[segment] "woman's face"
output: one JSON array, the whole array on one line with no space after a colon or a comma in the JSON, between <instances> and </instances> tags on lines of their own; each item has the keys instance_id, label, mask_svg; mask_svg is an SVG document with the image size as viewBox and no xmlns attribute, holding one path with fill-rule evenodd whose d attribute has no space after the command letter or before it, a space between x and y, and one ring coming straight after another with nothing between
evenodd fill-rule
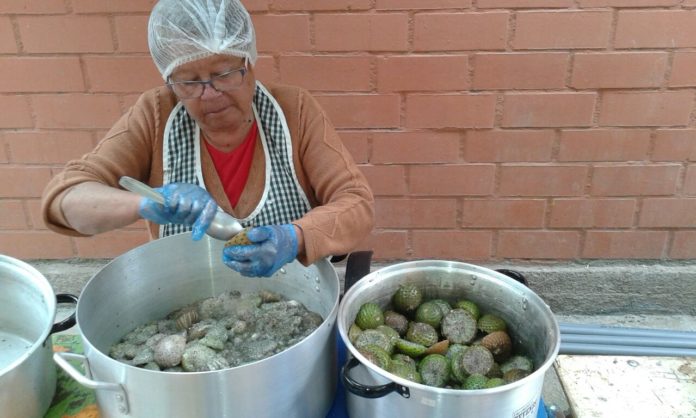
<instances>
[{"instance_id":1,"label":"woman's face","mask_svg":"<svg viewBox=\"0 0 696 418\"><path fill-rule=\"evenodd\" d=\"M188 112L198 123L204 133L210 134L234 130L253 118L252 101L255 89L255 79L251 65L248 65L246 73L240 86L234 90L222 91L216 91L210 84L206 84L202 94L199 98L180 99ZM215 55L206 58L181 65L174 70L169 78L169 82L194 81L206 81L218 75L237 69L244 68L245 62L243 58L225 55Z\"/></svg>"}]
</instances>

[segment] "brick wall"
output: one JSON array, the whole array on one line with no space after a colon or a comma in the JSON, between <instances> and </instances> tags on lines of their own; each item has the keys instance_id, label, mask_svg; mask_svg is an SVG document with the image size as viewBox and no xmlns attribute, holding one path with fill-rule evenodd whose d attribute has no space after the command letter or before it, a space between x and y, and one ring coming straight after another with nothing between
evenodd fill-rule
<instances>
[{"instance_id":1,"label":"brick wall","mask_svg":"<svg viewBox=\"0 0 696 418\"><path fill-rule=\"evenodd\" d=\"M298 84L312 90L326 109L372 185L376 196L376 231L364 246L374 248L378 260L438 258L484 261L508 259L553 260L584 259L695 259L696 253L696 0L245 0L256 25L260 57L256 68L260 80ZM87 152L143 90L162 83L147 53L146 22L153 0L2 0L0 8L0 253L26 258L112 257L146 241L142 222L125 229L87 239L72 239L47 231L38 214L40 191L66 161Z\"/></svg>"}]
</instances>

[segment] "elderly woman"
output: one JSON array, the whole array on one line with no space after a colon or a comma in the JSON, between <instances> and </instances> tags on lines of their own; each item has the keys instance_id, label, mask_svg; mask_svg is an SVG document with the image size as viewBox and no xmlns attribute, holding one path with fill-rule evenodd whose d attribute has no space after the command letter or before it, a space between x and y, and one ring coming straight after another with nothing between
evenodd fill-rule
<instances>
[{"instance_id":1,"label":"elderly woman","mask_svg":"<svg viewBox=\"0 0 696 418\"><path fill-rule=\"evenodd\" d=\"M250 16L238 0L160 0L153 9L148 27L150 54L167 85L146 91L90 154L67 164L63 172L53 178L43 193L42 210L45 224L56 232L76 236L88 236L128 225L142 217L149 220L152 238L191 231L193 240L202 238L219 206L251 228L247 234L252 245L225 247L222 256L223 263L247 276L269 276L294 258L307 265L325 256L348 253L369 235L373 225L373 197L368 184L340 140L326 114L308 92L300 88L281 85L265 86L255 79L254 68L257 57L254 30ZM164 205L117 188L120 176L130 176L156 187L165 199Z\"/></svg>"}]
</instances>

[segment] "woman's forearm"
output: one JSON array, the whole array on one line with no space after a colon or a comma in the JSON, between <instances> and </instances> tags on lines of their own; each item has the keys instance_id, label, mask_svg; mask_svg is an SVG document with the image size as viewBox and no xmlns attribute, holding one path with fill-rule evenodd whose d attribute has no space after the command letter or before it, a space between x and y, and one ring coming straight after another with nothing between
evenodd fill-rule
<instances>
[{"instance_id":1,"label":"woman's forearm","mask_svg":"<svg viewBox=\"0 0 696 418\"><path fill-rule=\"evenodd\" d=\"M124 227L138 220L139 216L138 212L140 197L132 193L111 187L95 182L89 182L76 185L69 190L61 202L61 209L69 225L78 232L88 235L92 235Z\"/></svg>"}]
</instances>

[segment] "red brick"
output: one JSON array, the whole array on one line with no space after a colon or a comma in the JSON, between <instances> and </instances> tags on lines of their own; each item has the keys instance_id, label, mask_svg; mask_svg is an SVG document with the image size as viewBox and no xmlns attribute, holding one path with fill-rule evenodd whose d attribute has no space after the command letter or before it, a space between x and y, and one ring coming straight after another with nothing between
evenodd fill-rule
<instances>
[{"instance_id":1,"label":"red brick","mask_svg":"<svg viewBox=\"0 0 696 418\"><path fill-rule=\"evenodd\" d=\"M118 97L111 95L87 94L66 94L64 95L49 95L33 96L33 102L37 120L37 126L41 128L110 128L117 120L121 113Z\"/></svg>"},{"instance_id":2,"label":"red brick","mask_svg":"<svg viewBox=\"0 0 696 418\"><path fill-rule=\"evenodd\" d=\"M671 87L687 87L696 86L696 72L692 69L696 68L696 52L682 51L678 51L674 53L674 55L670 77L667 84Z\"/></svg>"},{"instance_id":3,"label":"red brick","mask_svg":"<svg viewBox=\"0 0 696 418\"><path fill-rule=\"evenodd\" d=\"M696 227L696 199L662 198L646 198L643 202L639 219L639 226L648 228L657 227Z\"/></svg>"},{"instance_id":4,"label":"red brick","mask_svg":"<svg viewBox=\"0 0 696 418\"><path fill-rule=\"evenodd\" d=\"M692 165L687 168L687 170L683 188L684 195L696 196L696 166Z\"/></svg>"},{"instance_id":5,"label":"red brick","mask_svg":"<svg viewBox=\"0 0 696 418\"><path fill-rule=\"evenodd\" d=\"M18 52L18 48L13 29L11 20L7 17L0 17L0 53L14 53Z\"/></svg>"},{"instance_id":6,"label":"red brick","mask_svg":"<svg viewBox=\"0 0 696 418\"><path fill-rule=\"evenodd\" d=\"M549 226L553 228L627 228L632 226L633 222L636 205L635 199L593 199L577 198L575 199L554 199L552 203L549 222Z\"/></svg>"},{"instance_id":7,"label":"red brick","mask_svg":"<svg viewBox=\"0 0 696 418\"><path fill-rule=\"evenodd\" d=\"M411 167L409 178L410 182L410 195L439 196L457 196L490 195L494 191L495 183L495 166L491 164L468 164L464 165L415 165Z\"/></svg>"},{"instance_id":8,"label":"red brick","mask_svg":"<svg viewBox=\"0 0 696 418\"><path fill-rule=\"evenodd\" d=\"M455 199L377 199L375 203L376 228L454 228L456 224L457 207Z\"/></svg>"},{"instance_id":9,"label":"red brick","mask_svg":"<svg viewBox=\"0 0 696 418\"><path fill-rule=\"evenodd\" d=\"M618 18L615 36L615 48L679 48L696 46L696 26L694 22L696 11L678 10L627 10L618 12Z\"/></svg>"},{"instance_id":10,"label":"red brick","mask_svg":"<svg viewBox=\"0 0 696 418\"><path fill-rule=\"evenodd\" d=\"M31 17L18 17L17 21L24 50L31 53L52 53L113 52L114 48L109 21L108 17L94 16L33 16Z\"/></svg>"},{"instance_id":11,"label":"red brick","mask_svg":"<svg viewBox=\"0 0 696 418\"><path fill-rule=\"evenodd\" d=\"M675 193L681 165L646 165L638 166L618 165L596 166L593 173L591 192L592 196L639 196L662 195L671 195Z\"/></svg>"},{"instance_id":12,"label":"red brick","mask_svg":"<svg viewBox=\"0 0 696 418\"><path fill-rule=\"evenodd\" d=\"M28 227L27 221L22 203L20 200L0 200L0 230L17 229L27 229Z\"/></svg>"},{"instance_id":13,"label":"red brick","mask_svg":"<svg viewBox=\"0 0 696 418\"><path fill-rule=\"evenodd\" d=\"M410 128L493 128L495 113L496 95L487 94L413 94L406 97L406 126Z\"/></svg>"},{"instance_id":14,"label":"red brick","mask_svg":"<svg viewBox=\"0 0 696 418\"><path fill-rule=\"evenodd\" d=\"M115 29L116 38L119 52L132 52L144 53L149 52L147 28L149 16L134 15L118 16L113 16Z\"/></svg>"},{"instance_id":15,"label":"red brick","mask_svg":"<svg viewBox=\"0 0 696 418\"><path fill-rule=\"evenodd\" d=\"M144 244L149 241L149 237L146 231L118 230L86 238L75 238L75 242L77 250L77 256L84 258L110 258L118 256L136 247Z\"/></svg>"},{"instance_id":16,"label":"red brick","mask_svg":"<svg viewBox=\"0 0 696 418\"><path fill-rule=\"evenodd\" d=\"M400 163L404 164L417 163L440 163L455 162L459 160L460 134L455 132L438 132L418 131L416 132L377 132L373 134L371 162L376 164L385 163Z\"/></svg>"},{"instance_id":17,"label":"red brick","mask_svg":"<svg viewBox=\"0 0 696 418\"><path fill-rule=\"evenodd\" d=\"M583 53L575 55L571 83L571 87L580 89L591 88L621 88L658 87L662 85L667 68L668 56L667 52L632 52L628 53L620 52L618 53Z\"/></svg>"},{"instance_id":18,"label":"red brick","mask_svg":"<svg viewBox=\"0 0 696 418\"><path fill-rule=\"evenodd\" d=\"M466 50L502 50L506 47L509 13L505 12L471 13L441 12L439 13L419 13L415 15L415 24L413 44L416 51L443 51Z\"/></svg>"},{"instance_id":19,"label":"red brick","mask_svg":"<svg viewBox=\"0 0 696 418\"><path fill-rule=\"evenodd\" d=\"M405 195L407 191L406 178L405 170L404 166L390 165L376 165L371 166L361 166L361 170L365 175L368 180L373 192L377 196L398 196Z\"/></svg>"},{"instance_id":20,"label":"red brick","mask_svg":"<svg viewBox=\"0 0 696 418\"><path fill-rule=\"evenodd\" d=\"M554 144L555 132L551 130L472 130L466 133L464 160L471 162L511 162L515 161L534 162L550 161Z\"/></svg>"},{"instance_id":21,"label":"red brick","mask_svg":"<svg viewBox=\"0 0 696 418\"><path fill-rule=\"evenodd\" d=\"M85 87L79 58L75 57L65 58L46 57L36 58L21 58L12 57L8 58L0 58L0 92L69 92L84 91Z\"/></svg>"},{"instance_id":22,"label":"red brick","mask_svg":"<svg viewBox=\"0 0 696 418\"><path fill-rule=\"evenodd\" d=\"M307 51L311 50L310 39L310 22L309 15L303 14L299 15L256 15L252 17L257 38L257 48L259 52L270 53L268 52Z\"/></svg>"},{"instance_id":23,"label":"red brick","mask_svg":"<svg viewBox=\"0 0 696 418\"><path fill-rule=\"evenodd\" d=\"M400 122L400 97L397 95L317 95L316 98L324 108L335 126L343 128L374 127L388 128L393 127L398 127Z\"/></svg>"},{"instance_id":24,"label":"red brick","mask_svg":"<svg viewBox=\"0 0 696 418\"><path fill-rule=\"evenodd\" d=\"M367 247L374 250L373 259L382 261L389 260L403 260L407 258L408 246L408 234L403 231L374 231L367 241Z\"/></svg>"},{"instance_id":25,"label":"red brick","mask_svg":"<svg viewBox=\"0 0 696 418\"><path fill-rule=\"evenodd\" d=\"M375 8L378 10L410 10L433 9L463 9L470 8L472 4L472 0L376 0Z\"/></svg>"},{"instance_id":26,"label":"red brick","mask_svg":"<svg viewBox=\"0 0 696 418\"><path fill-rule=\"evenodd\" d=\"M462 215L462 226L470 228L540 228L543 226L546 201L539 199L491 199L482 200L468 199L463 200Z\"/></svg>"},{"instance_id":27,"label":"red brick","mask_svg":"<svg viewBox=\"0 0 696 418\"><path fill-rule=\"evenodd\" d=\"M590 8L595 7L645 7L668 6L672 6L681 3L681 0L577 0L580 7Z\"/></svg>"},{"instance_id":28,"label":"red brick","mask_svg":"<svg viewBox=\"0 0 696 418\"><path fill-rule=\"evenodd\" d=\"M501 125L505 127L569 127L573 126L582 127L591 125L596 99L596 93L563 93L509 93L504 95L504 107Z\"/></svg>"},{"instance_id":29,"label":"red brick","mask_svg":"<svg viewBox=\"0 0 696 418\"><path fill-rule=\"evenodd\" d=\"M690 91L666 91L662 92L604 92L599 120L600 125L609 126L677 126L689 124L694 94Z\"/></svg>"},{"instance_id":30,"label":"red brick","mask_svg":"<svg viewBox=\"0 0 696 418\"><path fill-rule=\"evenodd\" d=\"M545 89L564 88L569 58L569 54L565 53L493 53L489 54L481 53L475 55L473 89Z\"/></svg>"},{"instance_id":31,"label":"red brick","mask_svg":"<svg viewBox=\"0 0 696 418\"><path fill-rule=\"evenodd\" d=\"M607 48L611 29L612 11L527 11L517 13L515 36L512 43L514 49L564 49L587 48Z\"/></svg>"},{"instance_id":32,"label":"red brick","mask_svg":"<svg viewBox=\"0 0 696 418\"><path fill-rule=\"evenodd\" d=\"M318 51L405 51L408 47L408 14L404 13L358 14L318 14L314 16L315 32L315 46Z\"/></svg>"},{"instance_id":33,"label":"red brick","mask_svg":"<svg viewBox=\"0 0 696 418\"><path fill-rule=\"evenodd\" d=\"M5 142L0 133L0 163L5 163L9 162L9 155L7 151L7 147Z\"/></svg>"},{"instance_id":34,"label":"red brick","mask_svg":"<svg viewBox=\"0 0 696 418\"><path fill-rule=\"evenodd\" d=\"M23 260L38 259L60 259L69 258L74 256L71 240L69 237L46 231L23 231L19 232L6 232L0 235L0 253Z\"/></svg>"},{"instance_id":35,"label":"red brick","mask_svg":"<svg viewBox=\"0 0 696 418\"><path fill-rule=\"evenodd\" d=\"M132 92L141 92L162 85L163 80L153 61L150 57L128 57L121 56L117 57L85 57L83 60L90 83L90 91L99 93L106 92L117 92L121 93Z\"/></svg>"},{"instance_id":36,"label":"red brick","mask_svg":"<svg viewBox=\"0 0 696 418\"><path fill-rule=\"evenodd\" d=\"M657 130L652 160L656 161L696 161L696 130L692 129L665 129L663 130Z\"/></svg>"},{"instance_id":37,"label":"red brick","mask_svg":"<svg viewBox=\"0 0 696 418\"><path fill-rule=\"evenodd\" d=\"M490 258L492 249L493 237L493 233L486 231L413 231L413 258L422 259L459 260L459 261L478 260L485 260Z\"/></svg>"},{"instance_id":38,"label":"red brick","mask_svg":"<svg viewBox=\"0 0 696 418\"><path fill-rule=\"evenodd\" d=\"M525 231L501 231L499 235L498 242L497 256L503 258L542 259L567 259L576 257L579 250L579 236L577 232Z\"/></svg>"},{"instance_id":39,"label":"red brick","mask_svg":"<svg viewBox=\"0 0 696 418\"><path fill-rule=\"evenodd\" d=\"M590 130L562 130L558 157L558 161L643 161L647 158L650 146L650 131L638 129L594 129Z\"/></svg>"},{"instance_id":40,"label":"red brick","mask_svg":"<svg viewBox=\"0 0 696 418\"><path fill-rule=\"evenodd\" d=\"M356 163L360 164L364 164L368 162L370 153L368 141L368 134L363 131L341 131L339 134L345 146L349 151Z\"/></svg>"},{"instance_id":41,"label":"red brick","mask_svg":"<svg viewBox=\"0 0 696 418\"><path fill-rule=\"evenodd\" d=\"M23 198L40 197L51 176L49 168L40 168L23 166L19 167L4 167L0 166L0 177L2 180L0 183L0 198Z\"/></svg>"},{"instance_id":42,"label":"red brick","mask_svg":"<svg viewBox=\"0 0 696 418\"><path fill-rule=\"evenodd\" d=\"M675 231L671 250L668 256L673 259L696 259L696 231Z\"/></svg>"},{"instance_id":43,"label":"red brick","mask_svg":"<svg viewBox=\"0 0 696 418\"><path fill-rule=\"evenodd\" d=\"M121 95L122 113L124 113L132 107L137 101L140 98L141 94L126 94L122 96ZM106 130L103 135L99 135L100 139L104 137L108 130Z\"/></svg>"},{"instance_id":44,"label":"red brick","mask_svg":"<svg viewBox=\"0 0 696 418\"><path fill-rule=\"evenodd\" d=\"M572 0L478 0L477 7L482 9L485 8L560 8L571 7L574 5Z\"/></svg>"},{"instance_id":45,"label":"red brick","mask_svg":"<svg viewBox=\"0 0 696 418\"><path fill-rule=\"evenodd\" d=\"M269 4L272 0L243 0L242 2L246 9L251 13L257 11L265 11L269 10Z\"/></svg>"},{"instance_id":46,"label":"red brick","mask_svg":"<svg viewBox=\"0 0 696 418\"><path fill-rule=\"evenodd\" d=\"M44 0L40 1L30 0L3 0L0 4L0 14L50 14L54 13L58 14L67 12L67 9L64 0Z\"/></svg>"},{"instance_id":47,"label":"red brick","mask_svg":"<svg viewBox=\"0 0 696 418\"><path fill-rule=\"evenodd\" d=\"M37 230L46 230L47 228L44 223L41 208L41 199L37 198L38 199L28 199L24 201L26 205L31 227L30 229Z\"/></svg>"},{"instance_id":48,"label":"red brick","mask_svg":"<svg viewBox=\"0 0 696 418\"><path fill-rule=\"evenodd\" d=\"M120 0L116 1L110 0L72 0L72 6L75 13L108 13L131 12L149 12L157 1L155 0Z\"/></svg>"},{"instance_id":49,"label":"red brick","mask_svg":"<svg viewBox=\"0 0 696 418\"><path fill-rule=\"evenodd\" d=\"M3 109L0 113L0 128L27 128L33 126L31 111L27 100L27 96L13 95L0 95L0 109Z\"/></svg>"},{"instance_id":50,"label":"red brick","mask_svg":"<svg viewBox=\"0 0 696 418\"><path fill-rule=\"evenodd\" d=\"M69 160L78 158L93 149L92 137L90 133L82 131L58 131L54 132L44 131L33 131L31 132L6 132L5 137L14 163L27 164L63 164Z\"/></svg>"},{"instance_id":51,"label":"red brick","mask_svg":"<svg viewBox=\"0 0 696 418\"><path fill-rule=\"evenodd\" d=\"M381 58L377 64L377 86L379 91L402 91L465 90L470 88L468 55L410 55L408 56L390 56Z\"/></svg>"},{"instance_id":52,"label":"red brick","mask_svg":"<svg viewBox=\"0 0 696 418\"><path fill-rule=\"evenodd\" d=\"M585 243L582 254L582 258L605 259L611 259L624 258L633 259L638 258L653 259L662 258L667 244L668 233L664 231L588 231L586 237Z\"/></svg>"},{"instance_id":53,"label":"red brick","mask_svg":"<svg viewBox=\"0 0 696 418\"><path fill-rule=\"evenodd\" d=\"M280 76L280 81L285 84L299 85L310 90L337 91L371 91L371 64L372 58L367 56L281 56L279 60Z\"/></svg>"},{"instance_id":54,"label":"red brick","mask_svg":"<svg viewBox=\"0 0 696 418\"><path fill-rule=\"evenodd\" d=\"M280 76L276 67L275 58L271 56L259 56L253 69L254 75L256 79L264 83L272 82L276 83L280 81Z\"/></svg>"},{"instance_id":55,"label":"red brick","mask_svg":"<svg viewBox=\"0 0 696 418\"><path fill-rule=\"evenodd\" d=\"M273 0L273 7L275 11L289 11L330 10L353 11L370 9L371 5L371 0Z\"/></svg>"},{"instance_id":56,"label":"red brick","mask_svg":"<svg viewBox=\"0 0 696 418\"><path fill-rule=\"evenodd\" d=\"M581 196L584 192L588 169L584 166L558 165L553 166L541 165L503 165L500 169L500 177L499 194L506 196Z\"/></svg>"}]
</instances>

